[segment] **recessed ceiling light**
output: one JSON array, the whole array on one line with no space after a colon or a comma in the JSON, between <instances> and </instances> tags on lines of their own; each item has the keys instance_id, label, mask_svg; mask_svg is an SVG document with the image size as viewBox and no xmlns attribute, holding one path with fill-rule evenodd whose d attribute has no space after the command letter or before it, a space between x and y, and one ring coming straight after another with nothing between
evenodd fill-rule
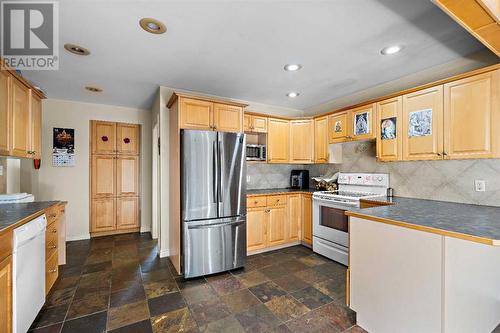
<instances>
[{"instance_id":1,"label":"recessed ceiling light","mask_svg":"<svg viewBox=\"0 0 500 333\"><path fill-rule=\"evenodd\" d=\"M284 66L284 70L287 71L296 71L301 69L302 67L302 65L298 64L288 64Z\"/></svg>"},{"instance_id":2,"label":"recessed ceiling light","mask_svg":"<svg viewBox=\"0 0 500 333\"><path fill-rule=\"evenodd\" d=\"M86 56L90 54L90 51L87 49L83 47L73 44L68 43L64 45L64 47L65 49L70 52L77 55Z\"/></svg>"},{"instance_id":3,"label":"recessed ceiling light","mask_svg":"<svg viewBox=\"0 0 500 333\"><path fill-rule=\"evenodd\" d=\"M291 97L289 98L294 98L300 95L298 94L300 93L294 92L290 92L285 96Z\"/></svg>"},{"instance_id":4,"label":"recessed ceiling light","mask_svg":"<svg viewBox=\"0 0 500 333\"><path fill-rule=\"evenodd\" d=\"M84 88L88 91L95 93L99 93L103 91L103 89L95 86L87 86Z\"/></svg>"},{"instance_id":5,"label":"recessed ceiling light","mask_svg":"<svg viewBox=\"0 0 500 333\"><path fill-rule=\"evenodd\" d=\"M144 18L140 20L140 26L146 31L155 34L161 34L166 32L166 25L161 22L155 19L151 18Z\"/></svg>"},{"instance_id":6,"label":"recessed ceiling light","mask_svg":"<svg viewBox=\"0 0 500 333\"><path fill-rule=\"evenodd\" d=\"M397 53L402 50L403 47L399 45L392 45L394 46L389 46L382 49L380 52L383 55L389 55Z\"/></svg>"}]
</instances>

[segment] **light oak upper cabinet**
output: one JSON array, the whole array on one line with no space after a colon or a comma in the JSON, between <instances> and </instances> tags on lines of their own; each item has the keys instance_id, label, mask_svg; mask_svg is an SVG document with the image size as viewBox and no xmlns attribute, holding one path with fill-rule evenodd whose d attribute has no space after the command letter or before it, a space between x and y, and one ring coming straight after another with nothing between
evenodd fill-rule
<instances>
[{"instance_id":1,"label":"light oak upper cabinet","mask_svg":"<svg viewBox=\"0 0 500 333\"><path fill-rule=\"evenodd\" d=\"M11 76L5 71L0 71L0 154L4 155L8 155L10 152L10 119L11 115L10 110L11 102L10 104Z\"/></svg>"},{"instance_id":2,"label":"light oak upper cabinet","mask_svg":"<svg viewBox=\"0 0 500 333\"><path fill-rule=\"evenodd\" d=\"M267 143L268 155L268 163L287 163L289 160L289 152L290 148L289 144L290 140L290 122L286 120L272 118L268 118L268 139Z\"/></svg>"},{"instance_id":3,"label":"light oak upper cabinet","mask_svg":"<svg viewBox=\"0 0 500 333\"><path fill-rule=\"evenodd\" d=\"M269 215L267 237L267 242L268 246L274 246L286 243L286 226L285 228L286 220L286 206L279 206L277 207L272 207L267 210Z\"/></svg>"},{"instance_id":4,"label":"light oak upper cabinet","mask_svg":"<svg viewBox=\"0 0 500 333\"><path fill-rule=\"evenodd\" d=\"M290 163L312 163L314 160L314 120L293 120L289 122L290 130Z\"/></svg>"},{"instance_id":5,"label":"light oak upper cabinet","mask_svg":"<svg viewBox=\"0 0 500 333\"><path fill-rule=\"evenodd\" d=\"M31 101L30 122L31 126L30 141L30 148L29 155L34 158L39 159L41 158L41 128L42 106L42 102L40 98L35 94L31 93Z\"/></svg>"},{"instance_id":6,"label":"light oak upper cabinet","mask_svg":"<svg viewBox=\"0 0 500 333\"><path fill-rule=\"evenodd\" d=\"M139 151L140 126L136 124L117 123L116 128L116 149L119 154L134 155L138 155Z\"/></svg>"},{"instance_id":7,"label":"light oak upper cabinet","mask_svg":"<svg viewBox=\"0 0 500 333\"><path fill-rule=\"evenodd\" d=\"M297 241L301 239L302 210L302 198L300 194L294 194L288 196L287 210L286 241Z\"/></svg>"},{"instance_id":8,"label":"light oak upper cabinet","mask_svg":"<svg viewBox=\"0 0 500 333\"><path fill-rule=\"evenodd\" d=\"M267 117L260 116L248 114L244 114L244 132L263 133L267 133Z\"/></svg>"},{"instance_id":9,"label":"light oak upper cabinet","mask_svg":"<svg viewBox=\"0 0 500 333\"><path fill-rule=\"evenodd\" d=\"M122 197L116 199L116 226L117 230L131 229L139 227L139 202L137 197Z\"/></svg>"},{"instance_id":10,"label":"light oak upper cabinet","mask_svg":"<svg viewBox=\"0 0 500 333\"><path fill-rule=\"evenodd\" d=\"M8 256L0 261L0 328L0 333L11 333L12 331L12 267L12 256Z\"/></svg>"},{"instance_id":11,"label":"light oak upper cabinet","mask_svg":"<svg viewBox=\"0 0 500 333\"><path fill-rule=\"evenodd\" d=\"M262 249L266 247L266 232L268 221L269 215L266 207L260 207L256 208L248 209L247 216L247 251L252 251Z\"/></svg>"},{"instance_id":12,"label":"light oak upper cabinet","mask_svg":"<svg viewBox=\"0 0 500 333\"><path fill-rule=\"evenodd\" d=\"M23 84L14 79L12 82L12 113L11 137L12 141L11 146L11 155L19 157L29 157L28 151L30 150L30 125L29 121L30 105L30 90Z\"/></svg>"},{"instance_id":13,"label":"light oak upper cabinet","mask_svg":"<svg viewBox=\"0 0 500 333\"><path fill-rule=\"evenodd\" d=\"M92 233L107 232L116 230L116 210L115 208L116 198L103 198L92 200L91 225L91 229Z\"/></svg>"},{"instance_id":14,"label":"light oak upper cabinet","mask_svg":"<svg viewBox=\"0 0 500 333\"><path fill-rule=\"evenodd\" d=\"M243 132L242 119L243 121L243 108L239 106L230 105L217 103L214 103L214 128L216 131L227 132Z\"/></svg>"},{"instance_id":15,"label":"light oak upper cabinet","mask_svg":"<svg viewBox=\"0 0 500 333\"><path fill-rule=\"evenodd\" d=\"M112 122L100 121L93 121L92 132L92 138L93 136L92 145L92 150L94 154L116 154L116 123Z\"/></svg>"},{"instance_id":16,"label":"light oak upper cabinet","mask_svg":"<svg viewBox=\"0 0 500 333\"><path fill-rule=\"evenodd\" d=\"M349 116L348 112L342 112L328 116L328 139L329 143L335 143L342 142L346 141L348 136L349 120Z\"/></svg>"},{"instance_id":17,"label":"light oak upper cabinet","mask_svg":"<svg viewBox=\"0 0 500 333\"><path fill-rule=\"evenodd\" d=\"M402 138L403 160L429 160L442 159L443 147L443 86L437 86L405 95L403 97Z\"/></svg>"},{"instance_id":18,"label":"light oak upper cabinet","mask_svg":"<svg viewBox=\"0 0 500 333\"><path fill-rule=\"evenodd\" d=\"M499 117L500 109L499 70L498 70L444 84L444 159L462 159L495 158L499 157Z\"/></svg>"},{"instance_id":19,"label":"light oak upper cabinet","mask_svg":"<svg viewBox=\"0 0 500 333\"><path fill-rule=\"evenodd\" d=\"M377 103L377 110L379 122L376 127L377 129L377 140L376 144L377 154L377 159L380 161L397 161L402 159L402 142L401 138L402 134L401 124L402 120L402 98L401 96L392 98Z\"/></svg>"},{"instance_id":20,"label":"light oak upper cabinet","mask_svg":"<svg viewBox=\"0 0 500 333\"><path fill-rule=\"evenodd\" d=\"M302 238L305 243L311 245L312 243L312 195L303 194L302 197Z\"/></svg>"},{"instance_id":21,"label":"light oak upper cabinet","mask_svg":"<svg viewBox=\"0 0 500 333\"><path fill-rule=\"evenodd\" d=\"M139 196L139 186L138 182L139 178L139 160L138 156L119 156L116 160L116 196Z\"/></svg>"},{"instance_id":22,"label":"light oak upper cabinet","mask_svg":"<svg viewBox=\"0 0 500 333\"><path fill-rule=\"evenodd\" d=\"M327 116L323 117L314 119L314 163L328 163L328 117Z\"/></svg>"},{"instance_id":23,"label":"light oak upper cabinet","mask_svg":"<svg viewBox=\"0 0 500 333\"><path fill-rule=\"evenodd\" d=\"M216 101L203 98L198 98L175 93L174 92L167 106L169 109L178 99L179 127L183 129L211 130L225 132L243 132L243 109L246 105L237 103Z\"/></svg>"},{"instance_id":24,"label":"light oak upper cabinet","mask_svg":"<svg viewBox=\"0 0 500 333\"><path fill-rule=\"evenodd\" d=\"M213 103L207 101L188 98L180 98L180 127L186 129L192 129L209 130L213 129Z\"/></svg>"},{"instance_id":25,"label":"light oak upper cabinet","mask_svg":"<svg viewBox=\"0 0 500 333\"><path fill-rule=\"evenodd\" d=\"M115 191L116 187L115 178L116 158L114 156L106 155L94 155L92 158L92 196L95 198L106 197L110 197L115 196ZM129 180L133 182L133 179Z\"/></svg>"},{"instance_id":26,"label":"light oak upper cabinet","mask_svg":"<svg viewBox=\"0 0 500 333\"><path fill-rule=\"evenodd\" d=\"M375 126L376 118L376 104L375 103L367 105L351 110L350 111L350 115L351 119L350 124L352 124L349 130L348 138L354 140L363 140L374 139L376 136Z\"/></svg>"}]
</instances>

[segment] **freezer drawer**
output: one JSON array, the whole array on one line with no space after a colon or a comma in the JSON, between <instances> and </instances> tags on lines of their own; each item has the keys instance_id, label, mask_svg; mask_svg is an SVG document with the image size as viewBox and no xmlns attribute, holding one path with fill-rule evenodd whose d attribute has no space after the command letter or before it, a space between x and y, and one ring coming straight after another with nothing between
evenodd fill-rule
<instances>
[{"instance_id":1,"label":"freezer drawer","mask_svg":"<svg viewBox=\"0 0 500 333\"><path fill-rule=\"evenodd\" d=\"M238 268L244 266L246 257L246 218L227 218L223 219L207 220L202 223L194 222L184 222L184 267L184 277L188 278L216 273Z\"/></svg>"}]
</instances>

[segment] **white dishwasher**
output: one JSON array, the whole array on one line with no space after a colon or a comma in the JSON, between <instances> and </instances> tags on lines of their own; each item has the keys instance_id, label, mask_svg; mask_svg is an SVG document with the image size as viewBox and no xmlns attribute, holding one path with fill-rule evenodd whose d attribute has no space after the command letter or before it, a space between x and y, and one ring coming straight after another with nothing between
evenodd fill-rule
<instances>
[{"instance_id":1,"label":"white dishwasher","mask_svg":"<svg viewBox=\"0 0 500 333\"><path fill-rule=\"evenodd\" d=\"M45 214L13 230L13 333L23 333L27 332L45 302L45 241L46 219Z\"/></svg>"}]
</instances>

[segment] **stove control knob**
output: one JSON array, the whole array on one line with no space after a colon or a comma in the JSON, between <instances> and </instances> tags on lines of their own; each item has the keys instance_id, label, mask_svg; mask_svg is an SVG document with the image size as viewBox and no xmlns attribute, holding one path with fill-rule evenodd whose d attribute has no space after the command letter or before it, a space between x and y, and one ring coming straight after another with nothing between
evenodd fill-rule
<instances>
[{"instance_id":1,"label":"stove control knob","mask_svg":"<svg viewBox=\"0 0 500 333\"><path fill-rule=\"evenodd\" d=\"M384 179L383 178L382 176L378 176L377 180L380 182Z\"/></svg>"}]
</instances>

